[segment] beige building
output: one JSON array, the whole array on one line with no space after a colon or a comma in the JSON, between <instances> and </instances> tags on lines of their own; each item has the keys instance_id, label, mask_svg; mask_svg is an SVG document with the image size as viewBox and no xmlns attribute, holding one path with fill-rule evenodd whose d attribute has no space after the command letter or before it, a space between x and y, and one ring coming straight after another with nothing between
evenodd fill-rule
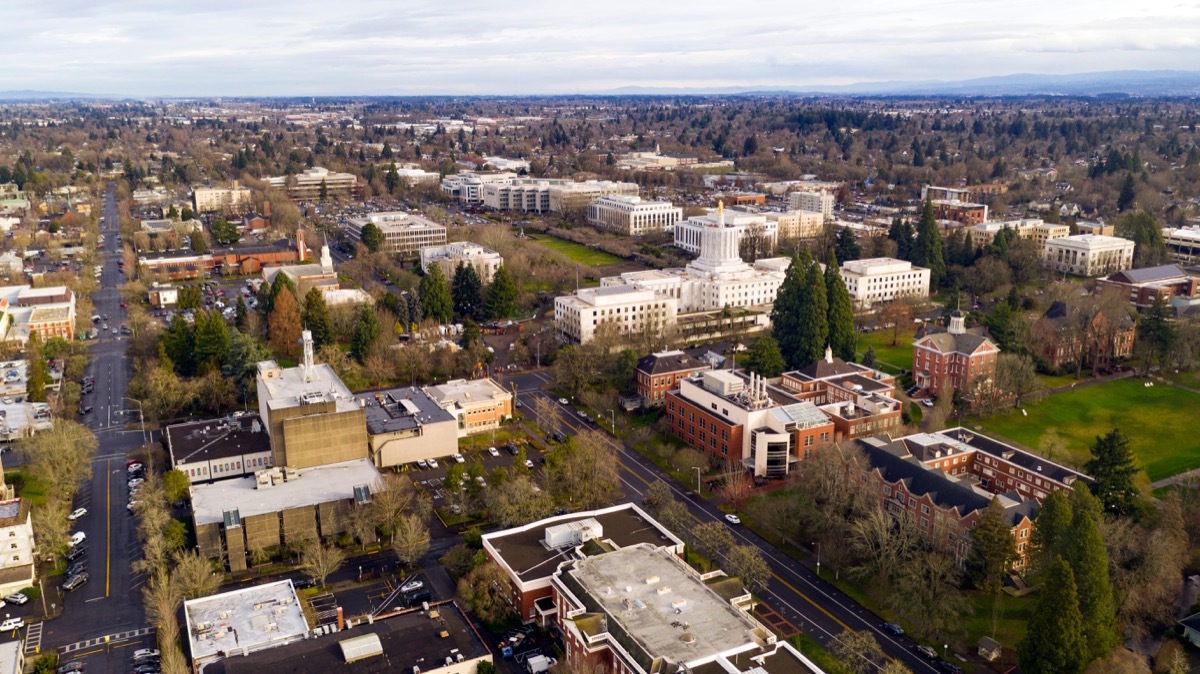
<instances>
[{"instance_id":1,"label":"beige building","mask_svg":"<svg viewBox=\"0 0 1200 674\"><path fill-rule=\"evenodd\" d=\"M735 232L736 245L740 246L743 238L747 236L762 236L766 249L773 251L777 245L779 236L778 221L768 219L765 214L735 209L721 209L709 209L705 215L694 216L680 222L675 226L674 243L676 247L693 254L700 254L705 233L707 229L718 226Z\"/></svg>"},{"instance_id":2,"label":"beige building","mask_svg":"<svg viewBox=\"0 0 1200 674\"><path fill-rule=\"evenodd\" d=\"M444 193L463 204L470 205L479 205L483 204L484 187L493 184L506 184L510 183L518 178L517 174L509 172L463 172L445 176L441 181L441 188Z\"/></svg>"},{"instance_id":3,"label":"beige building","mask_svg":"<svg viewBox=\"0 0 1200 674\"><path fill-rule=\"evenodd\" d=\"M676 323L678 312L678 299L659 293L652 289L643 289L632 286L615 286L582 289L571 295L558 297L555 301L555 327L561 339L584 344L591 342L595 335L597 328L604 324L613 324L621 333L638 334L645 330L657 335Z\"/></svg>"},{"instance_id":4,"label":"beige building","mask_svg":"<svg viewBox=\"0 0 1200 674\"><path fill-rule=\"evenodd\" d=\"M30 499L14 498L12 487L4 484L0 476L0 491L5 500L0 500L0 543L3 547L0 557L0 595L11 594L35 585L37 581L34 555L36 547L30 512Z\"/></svg>"},{"instance_id":5,"label":"beige building","mask_svg":"<svg viewBox=\"0 0 1200 674\"><path fill-rule=\"evenodd\" d=\"M1086 234L1055 238L1047 241L1044 246L1044 259L1046 266L1056 272L1086 277L1102 276L1118 272L1132 267L1135 244L1129 240L1117 237Z\"/></svg>"},{"instance_id":6,"label":"beige building","mask_svg":"<svg viewBox=\"0 0 1200 674\"><path fill-rule=\"evenodd\" d=\"M561 179L516 178L508 181L496 181L485 183L481 189L482 206L496 210L541 213L550 212L550 191L553 186L560 186L572 181Z\"/></svg>"},{"instance_id":7,"label":"beige building","mask_svg":"<svg viewBox=\"0 0 1200 674\"><path fill-rule=\"evenodd\" d=\"M334 172L322 167L312 167L297 175L272 177L266 180L273 188L286 189L288 196L295 199L311 200L320 198L323 185L327 196L337 196L350 197L358 187L356 174Z\"/></svg>"},{"instance_id":8,"label":"beige building","mask_svg":"<svg viewBox=\"0 0 1200 674\"><path fill-rule=\"evenodd\" d=\"M789 209L820 213L825 220L829 221L833 219L833 213L836 200L834 194L824 191L810 191L805 190L792 192L788 196Z\"/></svg>"},{"instance_id":9,"label":"beige building","mask_svg":"<svg viewBox=\"0 0 1200 674\"><path fill-rule=\"evenodd\" d=\"M495 251L472 242L463 241L450 243L439 246L424 247L420 250L421 268L428 273L430 265L436 264L441 268L444 276L448 279L452 278L459 264L465 264L474 268L484 284L489 283L494 273L503 263L503 258Z\"/></svg>"},{"instance_id":10,"label":"beige building","mask_svg":"<svg viewBox=\"0 0 1200 674\"><path fill-rule=\"evenodd\" d=\"M588 204L596 199L611 195L631 195L635 196L639 194L639 188L636 183L611 181L590 180L581 182L570 182L550 188L550 212L561 213L573 211L586 211Z\"/></svg>"},{"instance_id":11,"label":"beige building","mask_svg":"<svg viewBox=\"0 0 1200 674\"><path fill-rule=\"evenodd\" d=\"M1192 264L1200 262L1200 226L1194 226L1174 228L1163 228L1162 233L1169 256L1173 261L1183 264Z\"/></svg>"},{"instance_id":12,"label":"beige building","mask_svg":"<svg viewBox=\"0 0 1200 674\"><path fill-rule=\"evenodd\" d=\"M446 227L420 216L401 211L372 213L360 218L351 218L348 222L347 231L355 241L361 242L362 230L369 222L381 230L385 238L384 251L389 253L415 257L423 247L446 244L447 238Z\"/></svg>"},{"instance_id":13,"label":"beige building","mask_svg":"<svg viewBox=\"0 0 1200 674\"><path fill-rule=\"evenodd\" d=\"M840 271L852 301L859 308L868 308L880 302L887 302L903 297L928 298L930 286L930 269L918 267L906 261L890 258L872 258L847 262L842 265Z\"/></svg>"},{"instance_id":14,"label":"beige building","mask_svg":"<svg viewBox=\"0 0 1200 674\"><path fill-rule=\"evenodd\" d=\"M827 223L826 216L820 212L804 210L791 210L779 213L768 213L764 214L768 222L775 222L777 238L783 240L811 239L818 238L824 233Z\"/></svg>"},{"instance_id":15,"label":"beige building","mask_svg":"<svg viewBox=\"0 0 1200 674\"><path fill-rule=\"evenodd\" d=\"M379 468L393 467L422 460L437 459L450 456L458 451L459 424L455 416L445 410L423 390L417 386L362 394L357 396L365 411L371 461Z\"/></svg>"},{"instance_id":16,"label":"beige building","mask_svg":"<svg viewBox=\"0 0 1200 674\"><path fill-rule=\"evenodd\" d=\"M971 228L969 232L973 246L977 248L990 245L1001 230L1008 229L1014 230L1020 239L1033 241L1040 249L1044 248L1045 242L1051 239L1068 236L1071 228L1067 225L1048 223L1036 218L1026 218L1009 221L994 221L981 223Z\"/></svg>"},{"instance_id":17,"label":"beige building","mask_svg":"<svg viewBox=\"0 0 1200 674\"><path fill-rule=\"evenodd\" d=\"M312 334L305 330L303 334L304 358L301 365L284 369L274 361L258 362L257 389L260 416L268 430L274 466L302 468L368 457L368 446L364 412L359 403L329 365L313 363Z\"/></svg>"},{"instance_id":18,"label":"beige building","mask_svg":"<svg viewBox=\"0 0 1200 674\"><path fill-rule=\"evenodd\" d=\"M513 394L489 378L473 380L458 379L449 381L442 385L426 387L425 391L433 401L457 420L459 437L463 437L497 428L504 422L512 417Z\"/></svg>"},{"instance_id":19,"label":"beige building","mask_svg":"<svg viewBox=\"0 0 1200 674\"><path fill-rule=\"evenodd\" d=\"M231 188L193 188L192 199L193 210L198 213L248 210L251 204L252 194L250 189L238 187L238 183L234 182Z\"/></svg>"},{"instance_id":20,"label":"beige building","mask_svg":"<svg viewBox=\"0 0 1200 674\"><path fill-rule=\"evenodd\" d=\"M682 208L675 206L668 201L644 201L640 197L631 195L609 195L591 202L588 207L588 223L596 228L629 236L638 236L659 232L673 232L675 226L682 218Z\"/></svg>"}]
</instances>

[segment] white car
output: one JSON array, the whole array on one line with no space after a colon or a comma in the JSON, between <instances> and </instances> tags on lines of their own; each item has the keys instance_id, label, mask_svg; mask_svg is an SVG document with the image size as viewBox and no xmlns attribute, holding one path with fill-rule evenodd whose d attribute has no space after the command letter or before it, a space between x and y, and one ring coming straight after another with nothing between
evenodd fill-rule
<instances>
[{"instance_id":1,"label":"white car","mask_svg":"<svg viewBox=\"0 0 1200 674\"><path fill-rule=\"evenodd\" d=\"M4 602L11 603L18 605L22 605L28 602L29 598L25 595L20 593L15 593L4 597Z\"/></svg>"},{"instance_id":2,"label":"white car","mask_svg":"<svg viewBox=\"0 0 1200 674\"><path fill-rule=\"evenodd\" d=\"M455 462L460 464L465 463L465 457L461 454L457 453L452 455L452 458Z\"/></svg>"},{"instance_id":3,"label":"white car","mask_svg":"<svg viewBox=\"0 0 1200 674\"><path fill-rule=\"evenodd\" d=\"M128 483L128 487L133 488L145 482L144 478L137 477L129 480Z\"/></svg>"},{"instance_id":4,"label":"white car","mask_svg":"<svg viewBox=\"0 0 1200 674\"><path fill-rule=\"evenodd\" d=\"M431 458L427 461L429 468L434 469L440 468L439 467L439 465L436 459Z\"/></svg>"},{"instance_id":5,"label":"white car","mask_svg":"<svg viewBox=\"0 0 1200 674\"><path fill-rule=\"evenodd\" d=\"M23 619L18 617L19 618L9 618L0 623L0 632L10 631L25 627L25 623Z\"/></svg>"},{"instance_id":6,"label":"white car","mask_svg":"<svg viewBox=\"0 0 1200 674\"><path fill-rule=\"evenodd\" d=\"M569 404L568 400L564 398L560 398L559 400L558 398L558 402L563 405L567 405Z\"/></svg>"},{"instance_id":7,"label":"white car","mask_svg":"<svg viewBox=\"0 0 1200 674\"><path fill-rule=\"evenodd\" d=\"M495 457L499 457L500 455L498 449L494 447L489 447L488 452L491 456Z\"/></svg>"},{"instance_id":8,"label":"white car","mask_svg":"<svg viewBox=\"0 0 1200 674\"><path fill-rule=\"evenodd\" d=\"M88 511L82 507L75 510L67 516L69 520L74 521L86 515Z\"/></svg>"},{"instance_id":9,"label":"white car","mask_svg":"<svg viewBox=\"0 0 1200 674\"><path fill-rule=\"evenodd\" d=\"M76 532L70 537L69 542L69 547L74 547L82 543L86 540L86 534L83 532Z\"/></svg>"},{"instance_id":10,"label":"white car","mask_svg":"<svg viewBox=\"0 0 1200 674\"><path fill-rule=\"evenodd\" d=\"M726 514L724 517L730 524L739 525L741 524L741 520L737 515L731 514Z\"/></svg>"},{"instance_id":11,"label":"white car","mask_svg":"<svg viewBox=\"0 0 1200 674\"><path fill-rule=\"evenodd\" d=\"M133 652L131 657L134 659L138 659L154 657L158 657L160 654L159 650L153 649L140 649Z\"/></svg>"},{"instance_id":12,"label":"white car","mask_svg":"<svg viewBox=\"0 0 1200 674\"><path fill-rule=\"evenodd\" d=\"M400 591L405 594L413 592L424 587L424 583L420 580L413 580L401 585Z\"/></svg>"},{"instance_id":13,"label":"white car","mask_svg":"<svg viewBox=\"0 0 1200 674\"><path fill-rule=\"evenodd\" d=\"M531 459L526 459L524 463L525 467L530 469L534 468L534 463Z\"/></svg>"},{"instance_id":14,"label":"white car","mask_svg":"<svg viewBox=\"0 0 1200 674\"><path fill-rule=\"evenodd\" d=\"M417 462L418 467L422 469L426 469L428 467L428 463L427 460L423 459L419 459Z\"/></svg>"}]
</instances>

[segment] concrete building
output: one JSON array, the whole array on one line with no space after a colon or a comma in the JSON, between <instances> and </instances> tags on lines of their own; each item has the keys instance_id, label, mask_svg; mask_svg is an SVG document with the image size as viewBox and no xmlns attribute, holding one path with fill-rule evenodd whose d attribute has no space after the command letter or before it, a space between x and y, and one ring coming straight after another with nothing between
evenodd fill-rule
<instances>
[{"instance_id":1,"label":"concrete building","mask_svg":"<svg viewBox=\"0 0 1200 674\"><path fill-rule=\"evenodd\" d=\"M646 331L656 334L675 326L678 313L678 299L654 291L630 286L607 287L582 289L571 295L558 297L555 301L555 329L561 339L583 344L590 343L595 336L597 329L606 324L620 332L635 334Z\"/></svg>"},{"instance_id":2,"label":"concrete building","mask_svg":"<svg viewBox=\"0 0 1200 674\"><path fill-rule=\"evenodd\" d=\"M455 416L441 407L428 393L418 387L407 387L358 395L358 399L365 412L370 458L378 468L394 467L424 459L438 459L455 454L458 450L459 424Z\"/></svg>"},{"instance_id":3,"label":"concrete building","mask_svg":"<svg viewBox=\"0 0 1200 674\"><path fill-rule=\"evenodd\" d=\"M588 204L597 199L611 195L626 195L635 196L639 194L639 187L636 183L601 180L590 180L581 182L570 182L550 187L550 210L555 213L586 212Z\"/></svg>"},{"instance_id":4,"label":"concrete building","mask_svg":"<svg viewBox=\"0 0 1200 674\"><path fill-rule=\"evenodd\" d=\"M407 256L416 256L423 247L441 245L447 243L447 232L446 227L420 216L401 211L373 213L361 218L351 218L347 225L347 231L355 242L361 242L362 230L367 223L373 224L381 230L385 237L384 252Z\"/></svg>"},{"instance_id":5,"label":"concrete building","mask_svg":"<svg viewBox=\"0 0 1200 674\"><path fill-rule=\"evenodd\" d=\"M1078 234L1090 234L1106 236L1114 236L1116 227L1112 224L1108 224L1101 221L1091 221L1077 220L1075 223L1075 228ZM1164 228L1164 238L1167 232Z\"/></svg>"},{"instance_id":6,"label":"concrete building","mask_svg":"<svg viewBox=\"0 0 1200 674\"><path fill-rule=\"evenodd\" d=\"M60 337L69 341L75 339L76 315L75 296L67 286L54 286L35 288L28 285L0 286L0 341L13 341L24 344L32 333L36 333L44 341L52 337Z\"/></svg>"},{"instance_id":7,"label":"concrete building","mask_svg":"<svg viewBox=\"0 0 1200 674\"><path fill-rule=\"evenodd\" d=\"M517 179L518 174L510 172L463 172L444 176L441 181L441 188L443 192L460 203L470 206L483 205L484 186L491 184L508 184Z\"/></svg>"},{"instance_id":8,"label":"concrete building","mask_svg":"<svg viewBox=\"0 0 1200 674\"><path fill-rule=\"evenodd\" d=\"M15 498L12 486L4 484L0 477L0 494L3 498L0 502L0 545L2 549L0 556L0 595L11 594L36 585L37 579L34 555L37 550L30 512L31 506L29 499Z\"/></svg>"},{"instance_id":9,"label":"concrete building","mask_svg":"<svg viewBox=\"0 0 1200 674\"><path fill-rule=\"evenodd\" d=\"M1200 263L1200 226L1195 225L1187 227L1171 228L1163 228L1162 233L1168 254L1173 261L1183 264L1193 264Z\"/></svg>"},{"instance_id":10,"label":"concrete building","mask_svg":"<svg viewBox=\"0 0 1200 674\"><path fill-rule=\"evenodd\" d=\"M965 328L965 312L955 311L951 316L948 328L926 323L925 335L919 335L914 342L913 383L935 396L950 395L957 391L970 396L979 387L988 384L995 376L999 347L986 336L982 328Z\"/></svg>"},{"instance_id":11,"label":"concrete building","mask_svg":"<svg viewBox=\"0 0 1200 674\"><path fill-rule=\"evenodd\" d=\"M0 643L0 674L24 674L25 658L25 642L21 639Z\"/></svg>"},{"instance_id":12,"label":"concrete building","mask_svg":"<svg viewBox=\"0 0 1200 674\"><path fill-rule=\"evenodd\" d=\"M765 214L733 209L726 210L722 208L711 209L704 215L692 217L678 223L675 227L674 246L692 254L700 254L705 230L714 227L720 227L736 232L735 250L739 250L743 238L747 236L761 236L767 250L774 250L777 246L779 235L777 220L769 220Z\"/></svg>"},{"instance_id":13,"label":"concrete building","mask_svg":"<svg viewBox=\"0 0 1200 674\"><path fill-rule=\"evenodd\" d=\"M682 351L675 350L650 354L639 359L636 369L637 391L642 400L642 405L646 407L664 407L667 392L675 389L681 380L710 369L710 365L695 358Z\"/></svg>"},{"instance_id":14,"label":"concrete building","mask_svg":"<svg viewBox=\"0 0 1200 674\"><path fill-rule=\"evenodd\" d=\"M497 428L503 423L511 419L513 412L513 393L489 378L472 380L458 379L448 381L444 384L424 388L430 398L457 420L459 437L464 437Z\"/></svg>"},{"instance_id":15,"label":"concrete building","mask_svg":"<svg viewBox=\"0 0 1200 674\"><path fill-rule=\"evenodd\" d=\"M1046 266L1056 272L1086 277L1092 277L1106 275L1132 267L1135 243L1124 238L1085 234L1049 239L1044 246L1044 259Z\"/></svg>"},{"instance_id":16,"label":"concrete building","mask_svg":"<svg viewBox=\"0 0 1200 674\"><path fill-rule=\"evenodd\" d=\"M820 213L826 222L833 220L833 214L836 198L831 192L823 191L811 191L805 190L791 192L788 196L788 206L790 210L799 210Z\"/></svg>"},{"instance_id":17,"label":"concrete building","mask_svg":"<svg viewBox=\"0 0 1200 674\"><path fill-rule=\"evenodd\" d=\"M270 438L274 465L301 468L366 458L368 448L364 412L357 400L329 365L313 363L312 334L305 330L303 334L304 355L300 366L282 369L275 361L258 362L257 391L260 418L265 422Z\"/></svg>"},{"instance_id":18,"label":"concrete building","mask_svg":"<svg viewBox=\"0 0 1200 674\"><path fill-rule=\"evenodd\" d=\"M251 189L239 187L236 180L230 188L221 188L194 187L192 193L192 202L193 210L197 213L222 212L240 212L251 207L252 199Z\"/></svg>"},{"instance_id":19,"label":"concrete building","mask_svg":"<svg viewBox=\"0 0 1200 674\"><path fill-rule=\"evenodd\" d=\"M928 200L965 201L970 201L976 197L969 188L957 188L929 185L923 185L920 200L923 202Z\"/></svg>"},{"instance_id":20,"label":"concrete building","mask_svg":"<svg viewBox=\"0 0 1200 674\"><path fill-rule=\"evenodd\" d=\"M495 210L540 213L550 212L550 191L552 186L560 186L573 181L565 179L514 178L510 180L485 182L481 189L482 206Z\"/></svg>"},{"instance_id":21,"label":"concrete building","mask_svg":"<svg viewBox=\"0 0 1200 674\"><path fill-rule=\"evenodd\" d=\"M262 650L275 648L309 638L309 626L291 580L282 580L195 599L184 602L185 627L194 671L208 671L207 666L226 657L245 657Z\"/></svg>"},{"instance_id":22,"label":"concrete building","mask_svg":"<svg viewBox=\"0 0 1200 674\"><path fill-rule=\"evenodd\" d=\"M329 196L340 196L347 199L359 191L356 175L331 171L322 167L312 167L297 175L272 177L266 179L270 186L277 189L285 189L290 198L300 200L315 200L320 198L322 190Z\"/></svg>"},{"instance_id":23,"label":"concrete building","mask_svg":"<svg viewBox=\"0 0 1200 674\"><path fill-rule=\"evenodd\" d=\"M415 164L405 164L396 168L396 172L399 177L401 182L410 186L422 185L439 183L441 179L441 175L436 172L425 171ZM382 167L384 173L390 171L393 164Z\"/></svg>"},{"instance_id":24,"label":"concrete building","mask_svg":"<svg viewBox=\"0 0 1200 674\"><path fill-rule=\"evenodd\" d=\"M906 261L890 258L871 258L846 262L841 267L840 272L851 299L857 308L866 309L879 303L883 303L906 297L925 299L929 297L930 269L917 267Z\"/></svg>"},{"instance_id":25,"label":"concrete building","mask_svg":"<svg viewBox=\"0 0 1200 674\"><path fill-rule=\"evenodd\" d=\"M437 246L429 246L420 248L420 265L426 273L434 263L440 267L445 278L452 279L459 264L466 264L474 269L484 284L490 283L494 273L503 263L503 258L497 252L473 242L463 241Z\"/></svg>"},{"instance_id":26,"label":"concrete building","mask_svg":"<svg viewBox=\"0 0 1200 674\"><path fill-rule=\"evenodd\" d=\"M1131 303L1138 308L1148 308L1156 298L1161 298L1168 301L1175 297L1191 300L1200 297L1200 269L1185 269L1176 263L1147 268L1124 270L1098 280L1098 287L1113 287L1126 295Z\"/></svg>"},{"instance_id":27,"label":"concrete building","mask_svg":"<svg viewBox=\"0 0 1200 674\"><path fill-rule=\"evenodd\" d=\"M1001 230L1008 229L1014 231L1020 239L1032 241L1041 250L1049 239L1064 237L1070 235L1070 227L1066 225L1047 223L1040 219L1034 218L1024 218L1019 220L985 222L972 227L969 231L972 244L976 248L990 245Z\"/></svg>"},{"instance_id":28,"label":"concrete building","mask_svg":"<svg viewBox=\"0 0 1200 674\"><path fill-rule=\"evenodd\" d=\"M240 478L274 466L269 436L258 413L238 413L221 419L190 422L168 426L162 434L173 468L181 470L194 483L233 478Z\"/></svg>"},{"instance_id":29,"label":"concrete building","mask_svg":"<svg viewBox=\"0 0 1200 674\"><path fill-rule=\"evenodd\" d=\"M764 214L768 222L774 222L778 239L792 241L800 239L808 239L819 238L824 232L828 221L825 215L821 212L805 210L790 210L785 212Z\"/></svg>"},{"instance_id":30,"label":"concrete building","mask_svg":"<svg viewBox=\"0 0 1200 674\"><path fill-rule=\"evenodd\" d=\"M363 458L297 469L277 466L256 472L253 479L221 480L209 483L194 483L191 487L192 514L198 550L206 558L222 559L230 571L246 570L250 550L271 549L301 540L314 541L338 536L346 531L354 508L365 506L370 500L370 493L384 485L381 475L368 459Z\"/></svg>"},{"instance_id":31,"label":"concrete building","mask_svg":"<svg viewBox=\"0 0 1200 674\"><path fill-rule=\"evenodd\" d=\"M659 232L673 232L676 224L682 219L682 208L674 206L668 201L643 201L640 197L631 195L609 195L592 202L588 207L588 224L599 229L629 236L638 236Z\"/></svg>"}]
</instances>

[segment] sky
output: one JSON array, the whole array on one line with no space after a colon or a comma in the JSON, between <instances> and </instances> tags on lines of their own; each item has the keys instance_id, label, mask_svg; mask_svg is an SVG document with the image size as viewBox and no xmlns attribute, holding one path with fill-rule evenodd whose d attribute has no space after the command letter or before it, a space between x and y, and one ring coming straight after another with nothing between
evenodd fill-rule
<instances>
[{"instance_id":1,"label":"sky","mask_svg":"<svg viewBox=\"0 0 1200 674\"><path fill-rule=\"evenodd\" d=\"M814 87L888 81L947 81L1019 73L1059 74L1113 70L1200 69L1200 2L1083 0L842 0L830 3L807 0L607 0L600 2L521 0L50 0L11 1L1 10L6 74L0 89L54 91L130 96L184 96L522 94L594 93L623 87L763 89Z\"/></svg>"}]
</instances>

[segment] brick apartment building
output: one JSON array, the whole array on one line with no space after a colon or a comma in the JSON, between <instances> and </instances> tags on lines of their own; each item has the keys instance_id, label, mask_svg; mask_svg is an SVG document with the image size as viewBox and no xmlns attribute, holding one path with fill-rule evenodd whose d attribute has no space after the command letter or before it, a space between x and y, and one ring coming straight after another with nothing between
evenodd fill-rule
<instances>
[{"instance_id":1,"label":"brick apartment building","mask_svg":"<svg viewBox=\"0 0 1200 674\"><path fill-rule=\"evenodd\" d=\"M834 424L834 438L838 441L894 431L902 425L902 405L895 397L895 378L881 371L833 357L831 349L827 348L825 357L800 370L787 372L782 375L779 386L795 398L814 402Z\"/></svg>"},{"instance_id":2,"label":"brick apartment building","mask_svg":"<svg viewBox=\"0 0 1200 674\"><path fill-rule=\"evenodd\" d=\"M1158 296L1168 301L1174 297L1192 299L1200 297L1200 269L1194 268L1186 269L1176 263L1161 266L1120 271L1098 281L1098 286L1116 288L1137 308L1148 308Z\"/></svg>"},{"instance_id":3,"label":"brick apartment building","mask_svg":"<svg viewBox=\"0 0 1200 674\"><path fill-rule=\"evenodd\" d=\"M1111 317L1101 309L1080 304L1068 304L1060 301L1054 303L1032 326L1032 341L1036 346L1038 355L1049 369L1055 370L1077 363L1082 356L1093 370L1108 369L1114 362L1131 357L1136 336L1136 327L1131 316L1123 311Z\"/></svg>"},{"instance_id":4,"label":"brick apartment building","mask_svg":"<svg viewBox=\"0 0 1200 674\"><path fill-rule=\"evenodd\" d=\"M639 359L636 369L636 378L637 394L641 397L643 407L660 407L665 405L666 394L678 386L680 380L709 369L709 365L682 351L675 350L650 354Z\"/></svg>"},{"instance_id":5,"label":"brick apartment building","mask_svg":"<svg viewBox=\"0 0 1200 674\"><path fill-rule=\"evenodd\" d=\"M983 333L983 328L965 329L965 313L956 310L951 316L949 328L944 329L939 326L927 325L924 334L914 341L913 379L915 384L935 396L959 391L969 394L980 383L994 378L1000 348Z\"/></svg>"},{"instance_id":6,"label":"brick apartment building","mask_svg":"<svg viewBox=\"0 0 1200 674\"><path fill-rule=\"evenodd\" d=\"M935 218L942 220L950 220L971 227L981 224L987 220L988 207L983 204L950 200L932 200L932 205Z\"/></svg>"}]
</instances>

